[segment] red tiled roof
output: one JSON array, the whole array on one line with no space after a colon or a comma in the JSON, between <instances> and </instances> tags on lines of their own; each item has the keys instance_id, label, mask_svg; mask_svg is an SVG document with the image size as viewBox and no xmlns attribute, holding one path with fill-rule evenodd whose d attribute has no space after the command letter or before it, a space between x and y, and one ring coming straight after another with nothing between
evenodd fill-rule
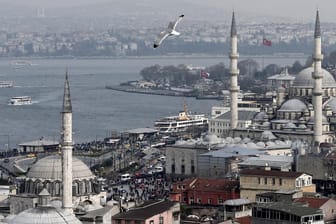
<instances>
[{"instance_id":1,"label":"red tiled roof","mask_svg":"<svg viewBox=\"0 0 336 224\"><path fill-rule=\"evenodd\" d=\"M245 216L247 217L236 218L235 221L241 224L251 224L252 223L252 219L251 216Z\"/></svg>"},{"instance_id":2,"label":"red tiled roof","mask_svg":"<svg viewBox=\"0 0 336 224\"><path fill-rule=\"evenodd\" d=\"M304 173L300 172L288 172L273 170L254 169L245 169L240 172L240 175L255 176L266 176L277 177L281 177L296 178L302 175Z\"/></svg>"},{"instance_id":3,"label":"red tiled roof","mask_svg":"<svg viewBox=\"0 0 336 224\"><path fill-rule=\"evenodd\" d=\"M315 198L301 197L303 198L299 198L294 200L295 202L308 203L308 206L312 208L319 208L328 201L331 199L329 198Z\"/></svg>"},{"instance_id":4,"label":"red tiled roof","mask_svg":"<svg viewBox=\"0 0 336 224\"><path fill-rule=\"evenodd\" d=\"M191 179L187 179L181 182L177 183L177 185L183 185L185 186L185 190L189 190L208 191L226 191L234 189L239 187L239 181L228 180L224 179L213 179L197 178L193 178Z\"/></svg>"},{"instance_id":5,"label":"red tiled roof","mask_svg":"<svg viewBox=\"0 0 336 224\"><path fill-rule=\"evenodd\" d=\"M176 202L170 201L165 201L153 202L153 201L144 204L138 207L131 208L131 209L125 212L119 213L112 217L113 220L145 220L151 217L156 215L167 211L176 204Z\"/></svg>"}]
</instances>

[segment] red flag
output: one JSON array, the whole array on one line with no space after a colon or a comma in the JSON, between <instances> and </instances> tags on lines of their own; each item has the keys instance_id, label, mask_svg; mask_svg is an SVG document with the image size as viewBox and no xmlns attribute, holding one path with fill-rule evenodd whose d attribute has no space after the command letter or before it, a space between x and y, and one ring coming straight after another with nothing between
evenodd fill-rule
<instances>
[{"instance_id":1,"label":"red flag","mask_svg":"<svg viewBox=\"0 0 336 224\"><path fill-rule=\"evenodd\" d=\"M203 70L201 70L200 75L200 77L205 78L209 78L210 74L207 72Z\"/></svg>"},{"instance_id":2,"label":"red flag","mask_svg":"<svg viewBox=\"0 0 336 224\"><path fill-rule=\"evenodd\" d=\"M263 45L268 46L272 46L272 41L265 38L263 38Z\"/></svg>"}]
</instances>

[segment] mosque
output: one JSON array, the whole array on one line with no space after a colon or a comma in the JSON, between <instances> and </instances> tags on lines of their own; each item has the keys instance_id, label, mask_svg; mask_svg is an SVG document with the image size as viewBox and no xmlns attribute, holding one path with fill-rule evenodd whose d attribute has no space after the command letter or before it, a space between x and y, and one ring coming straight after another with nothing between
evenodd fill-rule
<instances>
[{"instance_id":1,"label":"mosque","mask_svg":"<svg viewBox=\"0 0 336 224\"><path fill-rule=\"evenodd\" d=\"M75 224L83 223L74 215L81 213L82 215L90 211L101 211L106 202L106 192L102 192L100 184L97 178L85 164L80 160L72 156L73 145L72 134L72 108L68 78L68 74L66 73L63 102L62 117L61 154L48 156L37 161L30 169L27 175L22 179L18 179L18 194L10 196L10 215L6 217L3 221L5 223L21 224L26 223L71 223ZM111 221L111 207L107 206L102 215L107 215Z\"/></svg>"},{"instance_id":2,"label":"mosque","mask_svg":"<svg viewBox=\"0 0 336 224\"><path fill-rule=\"evenodd\" d=\"M239 91L238 80L239 71L237 61L239 55L237 51L237 34L235 18L233 13L231 29L231 52L229 55L231 63L230 65L231 83L230 91L231 95L230 111L222 113L216 108L219 112L212 111L212 114L218 114L209 121L209 133L216 135L218 137L227 137L224 135L231 135L231 137L252 138L263 141L269 139L262 139L264 131L269 131L280 140L300 141L305 143L309 147L308 151L314 150L319 153L321 143L335 143L336 117L336 83L334 77L326 70L322 68L321 64L323 57L321 47L321 32L320 27L319 12L317 11L314 37L315 45L315 49L312 66L304 69L296 75L288 76L288 81L292 84L289 86L281 86L277 88L274 100L270 105L264 105L261 110L257 112L243 108L239 108L237 95Z\"/></svg>"},{"instance_id":3,"label":"mosque","mask_svg":"<svg viewBox=\"0 0 336 224\"><path fill-rule=\"evenodd\" d=\"M229 136L232 137L248 138L256 141L263 141L266 146L267 141L272 140L291 142L292 144L291 148L294 162L294 170L301 172L306 172L312 174L314 183L315 183L318 191L327 194L336 194L336 158L335 145L336 115L336 83L333 75L326 70L322 68L322 59L323 61L319 10L316 14L314 37L314 49L312 66L305 68L296 75L283 74L278 76L280 84L284 82L291 85L279 85L276 89L275 97L272 103L268 105L264 105L259 112L254 111L238 107L238 102L237 93L239 92L238 79L239 72L237 64L238 57L237 46L237 33L234 13L232 18L231 33L231 52L229 55L231 63L230 67L231 81L230 94L231 98L230 107L230 111L216 107L212 108L213 117L209 123L209 133L221 138Z\"/></svg>"}]
</instances>

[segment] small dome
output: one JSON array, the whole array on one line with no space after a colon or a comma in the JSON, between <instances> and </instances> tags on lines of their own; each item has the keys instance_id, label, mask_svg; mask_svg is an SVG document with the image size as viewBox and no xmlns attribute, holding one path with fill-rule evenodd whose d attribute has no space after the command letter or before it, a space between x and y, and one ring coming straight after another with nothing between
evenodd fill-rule
<instances>
[{"instance_id":1,"label":"small dome","mask_svg":"<svg viewBox=\"0 0 336 224\"><path fill-rule=\"evenodd\" d=\"M322 124L329 124L328 120L327 119L323 114L322 116ZM314 116L311 116L308 121L308 124L314 124L314 118L315 120Z\"/></svg>"},{"instance_id":2,"label":"small dome","mask_svg":"<svg viewBox=\"0 0 336 224\"><path fill-rule=\"evenodd\" d=\"M326 107L328 105L334 113L335 111L336 113L336 98L335 97L331 97L327 102L325 105Z\"/></svg>"},{"instance_id":3,"label":"small dome","mask_svg":"<svg viewBox=\"0 0 336 224\"><path fill-rule=\"evenodd\" d=\"M261 138L271 140L273 140L277 138L271 131L264 131L261 136Z\"/></svg>"},{"instance_id":4,"label":"small dome","mask_svg":"<svg viewBox=\"0 0 336 224\"><path fill-rule=\"evenodd\" d=\"M311 66L301 71L296 77L294 81L292 86L295 87L308 87L313 88L314 82L312 75L314 71L314 68ZM323 88L332 87L336 87L336 83L334 78L333 77L327 70L323 69L322 70L322 75L323 77L322 82L322 86Z\"/></svg>"},{"instance_id":5,"label":"small dome","mask_svg":"<svg viewBox=\"0 0 336 224\"><path fill-rule=\"evenodd\" d=\"M236 137L233 139L235 144L237 144L243 140L239 137Z\"/></svg>"},{"instance_id":6,"label":"small dome","mask_svg":"<svg viewBox=\"0 0 336 224\"><path fill-rule=\"evenodd\" d=\"M257 148L257 145L255 143L251 142L249 142L248 144L247 142L247 147L250 148Z\"/></svg>"},{"instance_id":7,"label":"small dome","mask_svg":"<svg viewBox=\"0 0 336 224\"><path fill-rule=\"evenodd\" d=\"M243 140L243 143L247 143L251 142L251 139L247 137L246 136Z\"/></svg>"},{"instance_id":8,"label":"small dome","mask_svg":"<svg viewBox=\"0 0 336 224\"><path fill-rule=\"evenodd\" d=\"M307 129L307 126L305 124L301 124L297 127L300 129Z\"/></svg>"},{"instance_id":9,"label":"small dome","mask_svg":"<svg viewBox=\"0 0 336 224\"><path fill-rule=\"evenodd\" d=\"M290 122L286 124L282 127L290 129L296 128L296 125Z\"/></svg>"},{"instance_id":10,"label":"small dome","mask_svg":"<svg viewBox=\"0 0 336 224\"><path fill-rule=\"evenodd\" d=\"M273 143L275 142L269 141L265 144L268 146L275 146L277 144Z\"/></svg>"},{"instance_id":11,"label":"small dome","mask_svg":"<svg viewBox=\"0 0 336 224\"><path fill-rule=\"evenodd\" d=\"M263 122L262 126L265 127L269 127L270 126L270 122Z\"/></svg>"},{"instance_id":12,"label":"small dome","mask_svg":"<svg viewBox=\"0 0 336 224\"><path fill-rule=\"evenodd\" d=\"M53 155L41 159L36 162L31 168L27 174L28 179L29 178L33 178L47 180L62 180L62 159L61 155ZM73 167L73 180L80 179L88 179L95 178L91 171L86 164L85 164L80 160L74 157L73 157L72 161Z\"/></svg>"},{"instance_id":13,"label":"small dome","mask_svg":"<svg viewBox=\"0 0 336 224\"><path fill-rule=\"evenodd\" d=\"M265 147L265 143L263 142L259 142L255 144L259 147Z\"/></svg>"},{"instance_id":14,"label":"small dome","mask_svg":"<svg viewBox=\"0 0 336 224\"><path fill-rule=\"evenodd\" d=\"M267 113L263 111L261 112L260 112L256 115L254 119L257 120L263 120L266 115L267 117Z\"/></svg>"},{"instance_id":15,"label":"small dome","mask_svg":"<svg viewBox=\"0 0 336 224\"><path fill-rule=\"evenodd\" d=\"M220 139L214 134L209 134L205 136L204 141L209 142L211 144L215 144L220 142Z\"/></svg>"},{"instance_id":16,"label":"small dome","mask_svg":"<svg viewBox=\"0 0 336 224\"><path fill-rule=\"evenodd\" d=\"M60 209L57 209L51 206L47 206L49 207L38 207L26 210L20 213L14 217L8 220L8 224L25 224L29 223L40 224L63 224L61 223L68 224L80 224L81 222L72 214Z\"/></svg>"},{"instance_id":17,"label":"small dome","mask_svg":"<svg viewBox=\"0 0 336 224\"><path fill-rule=\"evenodd\" d=\"M298 112L302 112L307 110L307 105L305 103L298 99L291 99L289 100L288 100L284 103L283 103L281 107L278 111L289 111Z\"/></svg>"}]
</instances>

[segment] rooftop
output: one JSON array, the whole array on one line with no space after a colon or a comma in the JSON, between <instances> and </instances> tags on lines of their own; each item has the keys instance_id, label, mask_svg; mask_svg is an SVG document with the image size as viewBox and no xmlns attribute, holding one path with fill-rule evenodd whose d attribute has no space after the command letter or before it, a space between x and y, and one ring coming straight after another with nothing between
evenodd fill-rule
<instances>
[{"instance_id":1,"label":"rooftop","mask_svg":"<svg viewBox=\"0 0 336 224\"><path fill-rule=\"evenodd\" d=\"M302 217L303 216L314 215L318 214L323 215L323 214L322 210L314 208L306 207L304 207L298 204L292 203L285 203L278 202L274 203L265 203L259 204L256 206L254 207L259 208L263 208L275 210L285 212L289 214L291 214Z\"/></svg>"},{"instance_id":2,"label":"rooftop","mask_svg":"<svg viewBox=\"0 0 336 224\"><path fill-rule=\"evenodd\" d=\"M302 175L304 173L300 172L286 172L274 170L253 169L245 169L240 172L241 177L242 175L249 176L266 176L279 177L296 178Z\"/></svg>"},{"instance_id":3,"label":"rooftop","mask_svg":"<svg viewBox=\"0 0 336 224\"><path fill-rule=\"evenodd\" d=\"M164 212L168 210L176 204L177 204L177 202L169 201L153 201L151 202L135 208L133 208L126 212L120 213L112 217L113 220L121 219L124 220L145 220L151 217Z\"/></svg>"}]
</instances>

